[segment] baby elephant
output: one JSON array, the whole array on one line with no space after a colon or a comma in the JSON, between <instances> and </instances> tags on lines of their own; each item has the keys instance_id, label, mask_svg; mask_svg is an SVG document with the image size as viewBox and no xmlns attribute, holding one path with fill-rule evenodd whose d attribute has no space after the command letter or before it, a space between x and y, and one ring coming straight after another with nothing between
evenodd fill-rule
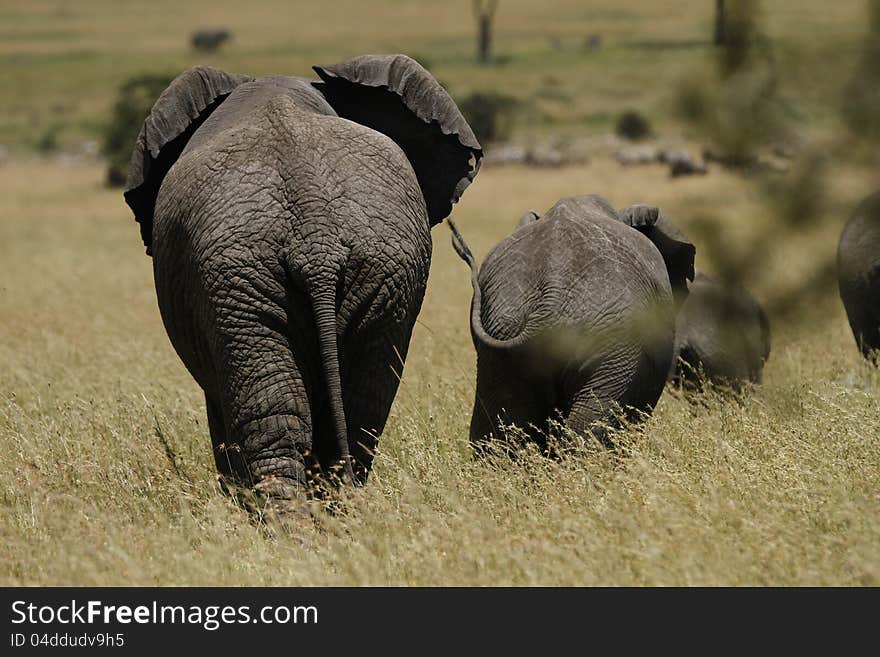
<instances>
[{"instance_id":1,"label":"baby elephant","mask_svg":"<svg viewBox=\"0 0 880 657\"><path fill-rule=\"evenodd\" d=\"M524 216L514 232L491 250L478 274L473 256L453 224L453 245L472 270L471 332L477 353L477 386L470 430L471 442L479 448L491 437L501 437L500 426L514 424L545 449L549 420L559 413L570 430L604 439L604 424L613 425L621 412L632 421L653 409L663 389L672 362L675 310L687 295L687 280L693 280L694 246L653 206L633 206L618 212L602 197L590 195L561 199L542 217L531 211Z\"/></svg>"},{"instance_id":2,"label":"baby elephant","mask_svg":"<svg viewBox=\"0 0 880 657\"><path fill-rule=\"evenodd\" d=\"M746 382L761 383L764 364L770 354L770 334L767 316L760 305L746 289L734 286L727 286L698 272L689 290L689 296L683 304L676 321L675 360L671 375L673 382L694 389L699 389L703 380L708 380L718 385L727 386L738 392Z\"/></svg>"},{"instance_id":3,"label":"baby elephant","mask_svg":"<svg viewBox=\"0 0 880 657\"><path fill-rule=\"evenodd\" d=\"M842 232L838 248L838 264L839 290L853 334L860 350L867 359L872 357L879 365L880 339L880 191L864 200L857 208Z\"/></svg>"}]
</instances>

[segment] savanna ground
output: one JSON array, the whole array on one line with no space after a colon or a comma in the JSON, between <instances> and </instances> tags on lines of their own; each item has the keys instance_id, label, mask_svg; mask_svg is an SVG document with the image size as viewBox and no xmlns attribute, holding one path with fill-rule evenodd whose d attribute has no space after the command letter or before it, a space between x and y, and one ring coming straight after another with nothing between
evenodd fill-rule
<instances>
[{"instance_id":1,"label":"savanna ground","mask_svg":"<svg viewBox=\"0 0 880 657\"><path fill-rule=\"evenodd\" d=\"M361 52L400 51L419 55L455 93L488 87L517 95L532 106L518 128L523 133L597 134L608 131L622 108L641 108L659 131L698 145L672 111L677 80L711 58L711 2L501 2L496 25L496 65L475 66L470 3L272 3L235 10L236 3L9 2L0 7L0 87L15 90L0 97L0 140L12 154L0 170L0 545L0 583L16 585L590 585L880 584L880 374L859 357L831 276L815 275L832 262L838 234L854 203L877 187L874 163L864 157L828 165L814 198L817 218L776 235L769 253L741 277L770 310L774 341L763 384L739 402L711 394L694 405L669 388L643 429L620 433L616 451L589 448L556 462L528 452L515 462L474 462L466 440L476 372L467 319L471 293L467 269L452 251L446 226L434 228L434 258L425 303L413 337L406 371L367 487L345 493L344 511L293 537L269 535L217 489L202 395L168 343L156 306L150 264L119 190L105 188L103 166L29 155L34 143L51 128L63 149L95 136L121 81L135 73L181 69L199 60L246 73L307 73L310 63L328 63ZM779 206L755 179L714 166L706 176L672 180L660 165L624 169L603 153L586 164L558 169L486 167L452 213L480 260L529 207L542 212L563 195L601 192L617 206L646 201L660 206L681 225L717 245L697 253L699 268L712 273L719 243L732 253L748 249L776 220ZM799 100L798 132L805 143L838 143L838 97L865 33L865 3L780 0L766 5L762 25L777 46L786 89ZM231 27L235 41L205 58L188 50L189 30L205 24ZM577 46L585 34L602 33L603 48L587 55ZM779 181L797 176L797 163Z\"/></svg>"}]
</instances>

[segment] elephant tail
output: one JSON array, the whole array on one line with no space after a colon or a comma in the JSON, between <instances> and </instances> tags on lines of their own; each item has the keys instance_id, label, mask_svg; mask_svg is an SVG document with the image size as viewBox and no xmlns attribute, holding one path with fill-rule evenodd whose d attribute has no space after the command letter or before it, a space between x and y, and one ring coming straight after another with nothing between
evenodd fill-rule
<instances>
[{"instance_id":1,"label":"elephant tail","mask_svg":"<svg viewBox=\"0 0 880 657\"><path fill-rule=\"evenodd\" d=\"M341 460L347 477L353 485L359 485L352 467L348 439L348 433L343 402L337 339L336 300L335 296L336 284L335 280L326 280L320 279L313 287L311 294L321 361L334 428Z\"/></svg>"},{"instance_id":2,"label":"elephant tail","mask_svg":"<svg viewBox=\"0 0 880 657\"><path fill-rule=\"evenodd\" d=\"M451 219L446 220L452 232L452 244L459 257L470 267L473 292L471 311L471 329L475 339L487 347L495 349L510 350L525 344L528 340L528 336L524 332L510 339L498 339L488 334L482 324L482 294L478 279L478 269L473 255L464 239Z\"/></svg>"}]
</instances>

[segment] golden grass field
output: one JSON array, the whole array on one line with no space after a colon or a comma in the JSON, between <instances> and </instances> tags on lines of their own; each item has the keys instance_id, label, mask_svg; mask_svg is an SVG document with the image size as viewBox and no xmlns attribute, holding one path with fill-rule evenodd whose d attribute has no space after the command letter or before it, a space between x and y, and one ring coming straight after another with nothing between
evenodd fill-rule
<instances>
[{"instance_id":1,"label":"golden grass field","mask_svg":"<svg viewBox=\"0 0 880 657\"><path fill-rule=\"evenodd\" d=\"M880 372L860 359L833 282L824 279L780 318L771 310L773 342L763 386L749 390L741 403L714 394L694 405L669 388L644 428L620 433L616 451L591 449L555 462L529 452L516 462L474 462L466 440L476 372L467 319L471 294L468 270L452 251L447 226L436 226L429 286L399 390L367 487L344 491L344 510L293 536L268 533L218 490L201 394L166 338L156 304L150 264L120 190L103 187L104 167L22 155L0 166L0 458L0 585L880 585ZM479 85L497 72L459 63L473 53L469 3L451 18L446 3L426 3L426 15L391 1L382 3L343 2L311 9L291 2L265 3L235 24L221 12L203 21L196 3L167 3L185 8L177 37L166 31L173 22L134 3L107 15L65 16L63 3L4 3L2 13L30 12L29 22L0 28L0 74L23 91L2 101L3 135L28 134L26 105L39 118L51 95L73 85L60 62L73 52L93 53L119 80L143 68L157 52L163 65L188 65L185 36L195 24L233 24L238 48L217 56L225 68L258 73L277 66L282 37L296 33L293 73L306 73L305 62L339 60L355 51L416 49L440 61L438 76L454 86ZM659 205L686 230L709 218L715 237L735 252L775 220L773 207L750 179L713 167L708 175L672 181L660 165L625 169L605 155L567 168L485 167L452 214L479 259L512 228L525 209L545 210L563 195L599 192L619 207L640 201ZM709 2L619 3L532 3L501 1L498 52L524 52L522 68L532 67L547 31L601 31L610 42L604 86L645 78L639 59L616 51L615 40L691 39L710 24ZM870 166L834 162L828 169L819 221L780 237L760 271L745 271L743 280L764 302L790 293L834 255L837 237L854 203L877 187ZM819 2L778 1L767 14L768 29L787 35L826 24L829 41L863 35L860 2L838 2L830 19ZM112 105L113 84L83 74L68 138L87 136L87 124ZM662 88L610 96L578 91L587 81L564 82L587 115L656 96L658 123L677 126L662 110L668 100ZM368 5L382 8L375 22L342 17ZM56 73L47 89L31 84L39 67ZM516 61L496 70L509 84L516 80ZM673 50L675 70L686 68L683 52ZM699 254L697 266L711 273L715 263ZM135 28L150 28L160 36L151 42ZM264 30L273 46L253 46ZM573 118L565 130L590 131ZM832 115L817 105L807 116Z\"/></svg>"}]
</instances>

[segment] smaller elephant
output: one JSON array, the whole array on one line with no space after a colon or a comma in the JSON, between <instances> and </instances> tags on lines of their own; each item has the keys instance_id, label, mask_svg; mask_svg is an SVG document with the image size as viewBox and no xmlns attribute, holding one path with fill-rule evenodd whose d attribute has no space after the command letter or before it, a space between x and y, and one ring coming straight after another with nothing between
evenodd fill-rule
<instances>
[{"instance_id":1,"label":"smaller elephant","mask_svg":"<svg viewBox=\"0 0 880 657\"><path fill-rule=\"evenodd\" d=\"M675 310L687 294L687 280L693 280L694 247L655 207L639 205L616 211L603 197L588 195L561 199L541 218L533 210L524 215L514 232L492 249L479 271L471 252L452 222L453 244L460 257L470 266L472 278L471 332L477 355L477 385L469 439L476 448L485 447L491 437L501 438L504 426L514 425L545 450L551 419L560 414L569 430L605 441L605 427L617 423L619 410L632 422L653 409L664 387L672 361Z\"/></svg>"},{"instance_id":2,"label":"smaller elephant","mask_svg":"<svg viewBox=\"0 0 880 657\"><path fill-rule=\"evenodd\" d=\"M768 319L762 307L746 289L736 286L729 286L698 272L695 279L689 287L689 294L676 319L675 358L670 377L674 383L693 389L699 389L703 380L739 391L746 382L762 383L764 365L770 354L770 332Z\"/></svg>"},{"instance_id":3,"label":"smaller elephant","mask_svg":"<svg viewBox=\"0 0 880 657\"><path fill-rule=\"evenodd\" d=\"M841 234L837 254L839 291L854 337L864 357L880 364L880 280L880 191L863 200L856 209Z\"/></svg>"}]
</instances>

